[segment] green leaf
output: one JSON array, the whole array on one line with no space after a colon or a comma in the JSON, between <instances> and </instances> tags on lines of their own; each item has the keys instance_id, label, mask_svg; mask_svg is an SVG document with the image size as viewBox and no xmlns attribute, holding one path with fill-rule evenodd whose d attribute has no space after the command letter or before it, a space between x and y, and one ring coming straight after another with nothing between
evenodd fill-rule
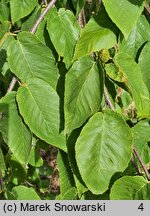
<instances>
[{"instance_id":1,"label":"green leaf","mask_svg":"<svg viewBox=\"0 0 150 216\"><path fill-rule=\"evenodd\" d=\"M115 182L111 189L110 195L110 199L113 200L143 200L143 198L145 198L149 197L150 200L149 191L145 188L148 187L149 187L148 183L143 177L139 176L124 176Z\"/></svg>"},{"instance_id":2,"label":"green leaf","mask_svg":"<svg viewBox=\"0 0 150 216\"><path fill-rule=\"evenodd\" d=\"M138 113L137 113L139 117L145 117L149 116L150 112L150 106L149 93L147 88L143 80L142 74L139 66L130 56L124 53L118 53L115 57L115 63L119 70L123 75L125 84L129 90L134 100L136 108Z\"/></svg>"},{"instance_id":3,"label":"green leaf","mask_svg":"<svg viewBox=\"0 0 150 216\"><path fill-rule=\"evenodd\" d=\"M38 39L52 51L53 55L54 56L57 61L58 59L58 54L55 49L50 38L48 31L46 27L47 21L45 18L40 24L37 29L35 34ZM59 64L62 63L60 64L65 64L62 62L58 62L57 66L59 69ZM60 73L60 78L61 76L61 71Z\"/></svg>"},{"instance_id":4,"label":"green leaf","mask_svg":"<svg viewBox=\"0 0 150 216\"><path fill-rule=\"evenodd\" d=\"M121 72L120 74L119 68L117 68L115 64L111 63L107 64L106 63L105 68L106 74L112 79L118 82L123 82L122 77L123 79Z\"/></svg>"},{"instance_id":5,"label":"green leaf","mask_svg":"<svg viewBox=\"0 0 150 216\"><path fill-rule=\"evenodd\" d=\"M0 170L2 170L2 171L6 169L4 158L3 153L0 147Z\"/></svg>"},{"instance_id":6,"label":"green leaf","mask_svg":"<svg viewBox=\"0 0 150 216\"><path fill-rule=\"evenodd\" d=\"M19 106L19 110L24 119L24 120L29 127L32 132L38 137L48 143L56 146L66 151L65 137L63 133L59 133L60 118L59 109L59 98L56 92L49 84L44 81L40 79L34 78L34 79L27 81L26 85L21 86L18 90L17 95L17 101Z\"/></svg>"},{"instance_id":7,"label":"green leaf","mask_svg":"<svg viewBox=\"0 0 150 216\"><path fill-rule=\"evenodd\" d=\"M67 140L67 146L69 162L70 165L72 170L75 182L75 183L78 193L79 198L80 198L82 194L86 191L88 191L88 189L82 179L78 169L76 160L75 155L75 146L77 138L78 138L81 131L81 127L75 130L73 130L73 131L69 136Z\"/></svg>"},{"instance_id":8,"label":"green leaf","mask_svg":"<svg viewBox=\"0 0 150 216\"><path fill-rule=\"evenodd\" d=\"M74 187L73 187L67 191L64 195L60 194L57 196L55 200L77 200L78 199L77 194L77 189Z\"/></svg>"},{"instance_id":9,"label":"green leaf","mask_svg":"<svg viewBox=\"0 0 150 216\"><path fill-rule=\"evenodd\" d=\"M109 200L109 192L107 191L103 194L97 195L93 194L89 191L88 191L83 194L82 195L81 200Z\"/></svg>"},{"instance_id":10,"label":"green leaf","mask_svg":"<svg viewBox=\"0 0 150 216\"><path fill-rule=\"evenodd\" d=\"M40 198L33 188L30 188L23 186L20 185L20 186L13 187L12 192L12 193L17 200L41 200Z\"/></svg>"},{"instance_id":11,"label":"green leaf","mask_svg":"<svg viewBox=\"0 0 150 216\"><path fill-rule=\"evenodd\" d=\"M150 200L150 192L149 194L150 188L150 184L148 181L136 194L134 199L137 200Z\"/></svg>"},{"instance_id":12,"label":"green leaf","mask_svg":"<svg viewBox=\"0 0 150 216\"><path fill-rule=\"evenodd\" d=\"M35 147L37 146L32 146L31 152L29 156L28 163L35 167L39 167L43 165L43 161L41 157L37 148Z\"/></svg>"},{"instance_id":13,"label":"green leaf","mask_svg":"<svg viewBox=\"0 0 150 216\"><path fill-rule=\"evenodd\" d=\"M4 49L0 49L0 71L1 71L6 63L6 57L7 59L6 51Z\"/></svg>"},{"instance_id":14,"label":"green leaf","mask_svg":"<svg viewBox=\"0 0 150 216\"><path fill-rule=\"evenodd\" d=\"M2 133L3 137L5 141L9 146L14 155L20 163L24 163L27 162L31 149L31 134L27 127L22 120L18 112L18 110L15 97L16 97L16 93L15 92L11 92L4 97L0 100L0 112L2 112L2 114L0 122L0 130Z\"/></svg>"},{"instance_id":15,"label":"green leaf","mask_svg":"<svg viewBox=\"0 0 150 216\"><path fill-rule=\"evenodd\" d=\"M72 3L74 7L76 10L76 15L77 17L84 6L86 2L86 0L72 0Z\"/></svg>"},{"instance_id":16,"label":"green leaf","mask_svg":"<svg viewBox=\"0 0 150 216\"><path fill-rule=\"evenodd\" d=\"M60 8L58 12L56 8L53 8L49 13L47 17L47 28L52 42L57 52L60 57L63 57L63 60L66 65L67 69L68 68L70 67L73 55L74 47L78 38L79 34L79 27L77 23L76 19L72 12L63 8ZM58 28L55 27L57 26Z\"/></svg>"},{"instance_id":17,"label":"green leaf","mask_svg":"<svg viewBox=\"0 0 150 216\"><path fill-rule=\"evenodd\" d=\"M40 175L45 176L49 176L53 174L53 168L48 165L49 164L44 164L44 165L38 168L37 171L39 175L40 178Z\"/></svg>"},{"instance_id":18,"label":"green leaf","mask_svg":"<svg viewBox=\"0 0 150 216\"><path fill-rule=\"evenodd\" d=\"M7 21L9 20L9 11L8 2L5 0L1 0L0 3L0 22Z\"/></svg>"},{"instance_id":19,"label":"green leaf","mask_svg":"<svg viewBox=\"0 0 150 216\"><path fill-rule=\"evenodd\" d=\"M94 115L84 127L76 143L76 158L78 167L82 178L85 183L90 191L94 194L102 194L108 189L111 177L117 172L123 172L126 168L131 158L132 148L132 139L131 132L128 126L122 117L122 116L110 110L106 110L104 113L98 113Z\"/></svg>"},{"instance_id":20,"label":"green leaf","mask_svg":"<svg viewBox=\"0 0 150 216\"><path fill-rule=\"evenodd\" d=\"M125 38L122 38L122 35L120 36L119 41L119 48L120 52L124 52L130 55L135 59L136 59L137 55L144 43L150 40L150 26L148 21L144 15L141 15L137 22L136 26L134 27L129 35L128 39L126 41Z\"/></svg>"},{"instance_id":21,"label":"green leaf","mask_svg":"<svg viewBox=\"0 0 150 216\"><path fill-rule=\"evenodd\" d=\"M75 182L77 189L78 197L81 198L84 193L88 191L88 189L89 188L85 187L85 185L84 185L80 182L76 176L75 174L74 176Z\"/></svg>"},{"instance_id":22,"label":"green leaf","mask_svg":"<svg viewBox=\"0 0 150 216\"><path fill-rule=\"evenodd\" d=\"M62 195L62 200L77 200L77 189L74 187L73 187L65 193L63 197Z\"/></svg>"},{"instance_id":23,"label":"green leaf","mask_svg":"<svg viewBox=\"0 0 150 216\"><path fill-rule=\"evenodd\" d=\"M101 86L99 73L102 73L102 71L99 72L98 66L97 66L96 62L94 62L92 57L88 56L85 56L76 61L68 72L66 76L65 91L65 127L66 133L73 130L74 129L81 126L85 121L86 119L99 110L102 96L103 88L103 86ZM92 88L91 86L92 83Z\"/></svg>"},{"instance_id":24,"label":"green leaf","mask_svg":"<svg viewBox=\"0 0 150 216\"><path fill-rule=\"evenodd\" d=\"M150 94L150 63L149 59L150 55L150 42L148 42L144 47L139 57L139 66L140 66L143 78L144 81L149 91Z\"/></svg>"},{"instance_id":25,"label":"green leaf","mask_svg":"<svg viewBox=\"0 0 150 216\"><path fill-rule=\"evenodd\" d=\"M36 37L45 45L46 45L46 40L45 36L46 24L47 23L45 18L39 25L35 33ZM47 32L48 36L49 36L49 35Z\"/></svg>"},{"instance_id":26,"label":"green leaf","mask_svg":"<svg viewBox=\"0 0 150 216\"><path fill-rule=\"evenodd\" d=\"M27 170L25 165L23 165L20 163L19 162L14 156L12 156L9 162L10 166L10 177L9 181L14 184L17 185L23 183L27 177Z\"/></svg>"},{"instance_id":27,"label":"green leaf","mask_svg":"<svg viewBox=\"0 0 150 216\"><path fill-rule=\"evenodd\" d=\"M8 32L8 34L6 33L3 37L0 42L0 50L3 50L1 51L5 50L5 52L6 52L11 42L15 40L15 38L11 35L12 34Z\"/></svg>"},{"instance_id":28,"label":"green leaf","mask_svg":"<svg viewBox=\"0 0 150 216\"><path fill-rule=\"evenodd\" d=\"M125 39L127 39L131 31L136 24L136 23L142 12L144 8L144 0L110 0L103 0L103 3L107 12L109 16L112 20L118 27L122 32L125 37Z\"/></svg>"},{"instance_id":29,"label":"green leaf","mask_svg":"<svg viewBox=\"0 0 150 216\"><path fill-rule=\"evenodd\" d=\"M75 48L74 60L78 59L79 57L91 54L93 52L99 51L103 48L107 48L108 49L112 47L117 43L116 38L116 28L111 21L106 13L103 8L98 15L98 16L91 18L84 28L81 30L81 34L79 39Z\"/></svg>"},{"instance_id":30,"label":"green leaf","mask_svg":"<svg viewBox=\"0 0 150 216\"><path fill-rule=\"evenodd\" d=\"M150 163L150 119L147 119L143 120L139 122L132 128L133 136L133 144L136 148L140 154L140 156L141 156L144 163L146 164Z\"/></svg>"},{"instance_id":31,"label":"green leaf","mask_svg":"<svg viewBox=\"0 0 150 216\"><path fill-rule=\"evenodd\" d=\"M8 78L9 72L10 72L7 60L7 51L8 47L13 40L15 40L15 38L11 35L8 33L4 34L4 35L0 42L0 69L1 73L3 76ZM8 79L4 79L6 80L4 81L9 83L9 80Z\"/></svg>"},{"instance_id":32,"label":"green leaf","mask_svg":"<svg viewBox=\"0 0 150 216\"><path fill-rule=\"evenodd\" d=\"M57 159L58 168L59 172L60 188L61 196L63 197L74 185L74 180L72 172L69 164L68 155L65 153L61 151L59 151Z\"/></svg>"},{"instance_id":33,"label":"green leaf","mask_svg":"<svg viewBox=\"0 0 150 216\"><path fill-rule=\"evenodd\" d=\"M23 20L22 26L21 27L21 31L29 31L33 26L40 15L41 13L41 7L38 3L34 10L29 16L24 19Z\"/></svg>"},{"instance_id":34,"label":"green leaf","mask_svg":"<svg viewBox=\"0 0 150 216\"><path fill-rule=\"evenodd\" d=\"M9 191L11 189L9 189L5 192L5 196L7 200L16 200L16 197L11 193L13 192Z\"/></svg>"},{"instance_id":35,"label":"green leaf","mask_svg":"<svg viewBox=\"0 0 150 216\"><path fill-rule=\"evenodd\" d=\"M28 163L34 167L41 167L43 164L43 160L40 154L40 150L43 149L44 146L42 146L43 143L46 144L47 147L49 147L48 144L44 143L45 142L41 140L34 136L32 136L32 148L28 159Z\"/></svg>"},{"instance_id":36,"label":"green leaf","mask_svg":"<svg viewBox=\"0 0 150 216\"><path fill-rule=\"evenodd\" d=\"M5 33L9 32L9 31L11 27L11 25L9 21L5 21L1 23L0 24L0 40L1 40Z\"/></svg>"},{"instance_id":37,"label":"green leaf","mask_svg":"<svg viewBox=\"0 0 150 216\"><path fill-rule=\"evenodd\" d=\"M14 23L20 19L26 16L31 13L37 4L38 2L38 0L20 0L22 1L18 0L20 1L16 0L10 0L11 17L13 23Z\"/></svg>"},{"instance_id":38,"label":"green leaf","mask_svg":"<svg viewBox=\"0 0 150 216\"><path fill-rule=\"evenodd\" d=\"M22 81L25 82L29 79L36 77L44 80L47 82L55 89L57 84L58 76L58 70L55 63L55 60L50 49L39 41L36 36L28 32L21 32L18 36L17 40L13 41L10 45L8 49L8 60L11 71Z\"/></svg>"}]
</instances>

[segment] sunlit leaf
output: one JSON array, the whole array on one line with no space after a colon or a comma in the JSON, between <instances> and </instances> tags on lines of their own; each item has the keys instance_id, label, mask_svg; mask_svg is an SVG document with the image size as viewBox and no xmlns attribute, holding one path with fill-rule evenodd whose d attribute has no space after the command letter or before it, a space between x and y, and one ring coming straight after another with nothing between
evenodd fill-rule
<instances>
[{"instance_id":1,"label":"sunlit leaf","mask_svg":"<svg viewBox=\"0 0 150 216\"><path fill-rule=\"evenodd\" d=\"M94 115L84 127L80 135L77 140L76 145L76 158L78 167L82 178L85 183L90 191L95 194L102 194L108 189L110 180L114 173L124 171L128 164L131 158L132 148L132 139L131 132L128 126L122 117L118 114L110 110L108 110L103 113L98 113Z\"/></svg>"},{"instance_id":2,"label":"sunlit leaf","mask_svg":"<svg viewBox=\"0 0 150 216\"><path fill-rule=\"evenodd\" d=\"M62 197L65 196L66 193L70 190L71 190L74 185L74 180L69 163L68 156L67 154L61 151L59 151L57 160L59 173L60 187L60 192Z\"/></svg>"},{"instance_id":3,"label":"sunlit leaf","mask_svg":"<svg viewBox=\"0 0 150 216\"><path fill-rule=\"evenodd\" d=\"M140 154L140 156L141 156L144 163L146 164L150 163L150 119L147 119L143 120L139 122L132 128L133 134L133 144L137 149Z\"/></svg>"},{"instance_id":4,"label":"sunlit leaf","mask_svg":"<svg viewBox=\"0 0 150 216\"><path fill-rule=\"evenodd\" d=\"M35 135L43 140L48 143L56 146L64 150L66 150L65 139L65 137L62 132L61 135L59 131L60 123L59 102L59 98L56 92L49 84L44 81L40 79L34 78L34 79L27 81L26 85L21 86L18 90L17 95L17 101L19 106L19 110L24 119L24 120L29 127L30 129Z\"/></svg>"},{"instance_id":5,"label":"sunlit leaf","mask_svg":"<svg viewBox=\"0 0 150 216\"><path fill-rule=\"evenodd\" d=\"M9 20L9 11L8 2L5 0L1 0L0 3L0 22L7 21Z\"/></svg>"},{"instance_id":6,"label":"sunlit leaf","mask_svg":"<svg viewBox=\"0 0 150 216\"><path fill-rule=\"evenodd\" d=\"M75 50L74 59L75 60L82 56L88 55L92 53L92 52L99 51L103 48L108 48L106 49L113 47L116 43L116 28L114 24L112 23L104 9L101 10L97 17L92 17L86 25L81 31L81 34L76 46Z\"/></svg>"},{"instance_id":7,"label":"sunlit leaf","mask_svg":"<svg viewBox=\"0 0 150 216\"><path fill-rule=\"evenodd\" d=\"M120 35L119 42L119 50L122 52L124 52L132 56L135 60L137 56L138 57L140 50L145 43L150 40L150 26L148 21L144 15L141 15L137 22L135 27L131 31L127 40L124 39L122 35Z\"/></svg>"},{"instance_id":8,"label":"sunlit leaf","mask_svg":"<svg viewBox=\"0 0 150 216\"><path fill-rule=\"evenodd\" d=\"M146 117L150 115L150 106L149 93L147 88L143 80L142 74L139 66L130 56L124 53L118 53L115 57L115 61L116 65L119 69L123 76L124 82L132 96L135 102L135 106L136 106L138 112L138 116L143 117L145 116Z\"/></svg>"},{"instance_id":9,"label":"sunlit leaf","mask_svg":"<svg viewBox=\"0 0 150 216\"><path fill-rule=\"evenodd\" d=\"M27 162L31 149L31 134L27 127L24 123L20 115L19 114L17 106L15 96L16 98L16 94L15 92L11 92L4 97L0 100L0 110L1 114L0 125L0 130L6 143L9 145L10 149L18 160L19 162L23 163Z\"/></svg>"},{"instance_id":10,"label":"sunlit leaf","mask_svg":"<svg viewBox=\"0 0 150 216\"><path fill-rule=\"evenodd\" d=\"M35 191L33 188L29 188L21 185L19 186L13 187L12 192L12 193L17 200L41 200L39 196Z\"/></svg>"},{"instance_id":11,"label":"sunlit leaf","mask_svg":"<svg viewBox=\"0 0 150 216\"><path fill-rule=\"evenodd\" d=\"M112 20L118 27L121 30L125 37L127 39L132 29L136 24L136 23L142 12L144 8L144 0L110 0L103 0L103 3L108 14Z\"/></svg>"},{"instance_id":12,"label":"sunlit leaf","mask_svg":"<svg viewBox=\"0 0 150 216\"><path fill-rule=\"evenodd\" d=\"M28 32L22 32L18 35L17 39L10 44L7 54L8 54L8 60L11 71L22 81L25 82L29 79L34 78L40 78L44 80L48 83L55 89L57 84L58 78L58 70L55 63L55 60L50 49L46 46L40 42L40 41L37 37L32 34Z\"/></svg>"},{"instance_id":13,"label":"sunlit leaf","mask_svg":"<svg viewBox=\"0 0 150 216\"><path fill-rule=\"evenodd\" d=\"M49 13L47 17L47 28L52 42L54 46L60 57L63 57L63 61L65 62L67 69L71 64L71 63L73 55L74 47L78 38L79 34L79 27L77 23L76 18L71 11L61 8L57 11L56 7L55 9L54 7ZM57 25L57 29L56 27Z\"/></svg>"},{"instance_id":14,"label":"sunlit leaf","mask_svg":"<svg viewBox=\"0 0 150 216\"><path fill-rule=\"evenodd\" d=\"M103 91L103 87L100 82L100 74L103 71L99 71L97 64L93 61L92 57L86 56L88 57L83 57L76 61L68 72L66 76L65 91L65 126L66 132L68 132L80 126L84 123L86 119L96 112L97 112L100 107L101 100L101 96Z\"/></svg>"},{"instance_id":15,"label":"sunlit leaf","mask_svg":"<svg viewBox=\"0 0 150 216\"><path fill-rule=\"evenodd\" d=\"M144 47L139 57L139 66L140 66L143 78L144 81L149 91L150 94L150 63L149 59L150 55L150 42L148 42Z\"/></svg>"},{"instance_id":16,"label":"sunlit leaf","mask_svg":"<svg viewBox=\"0 0 150 216\"><path fill-rule=\"evenodd\" d=\"M25 17L26 16L30 13L31 13L34 8L37 4L38 0L20 0L22 1L18 0L20 1L16 0L10 0L11 16L13 24L14 23L21 18Z\"/></svg>"},{"instance_id":17,"label":"sunlit leaf","mask_svg":"<svg viewBox=\"0 0 150 216\"><path fill-rule=\"evenodd\" d=\"M112 200L141 200L148 199L149 201L150 197L149 194L149 190L147 190L147 187L149 187L149 185L147 181L142 177L140 176L124 176L115 182L111 189L110 198Z\"/></svg>"}]
</instances>

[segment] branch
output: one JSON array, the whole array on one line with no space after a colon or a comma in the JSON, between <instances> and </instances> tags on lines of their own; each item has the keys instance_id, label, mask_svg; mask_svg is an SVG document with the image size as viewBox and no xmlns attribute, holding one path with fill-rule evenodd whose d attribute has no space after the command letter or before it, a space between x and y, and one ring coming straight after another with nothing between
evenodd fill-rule
<instances>
[{"instance_id":1,"label":"branch","mask_svg":"<svg viewBox=\"0 0 150 216\"><path fill-rule=\"evenodd\" d=\"M78 22L81 28L83 28L85 26L86 22L85 14L84 9L83 7L79 14L78 18Z\"/></svg>"},{"instance_id":2,"label":"branch","mask_svg":"<svg viewBox=\"0 0 150 216\"><path fill-rule=\"evenodd\" d=\"M133 146L133 149L136 156L139 161L146 176L148 180L149 182L150 180L150 175L144 163L143 162L143 161L137 150L135 146Z\"/></svg>"},{"instance_id":3,"label":"branch","mask_svg":"<svg viewBox=\"0 0 150 216\"><path fill-rule=\"evenodd\" d=\"M135 146L133 146L133 150L142 167L143 170L148 180L150 181L150 175L144 163L143 162L143 161ZM114 107L109 98L108 91L105 85L104 88L104 92L105 100L106 102L113 111L115 111ZM136 168L139 174L141 174L141 173L133 157L132 160L132 161Z\"/></svg>"},{"instance_id":4,"label":"branch","mask_svg":"<svg viewBox=\"0 0 150 216\"><path fill-rule=\"evenodd\" d=\"M133 149L135 154L139 161L146 176L149 181L150 181L150 175L145 165L142 160L142 159L137 150L133 145ZM113 104L112 103L110 99L108 91L106 85L104 85L104 95L106 104L110 107L110 109L114 111L115 113L116 111ZM78 22L81 28L83 28L85 26L86 22L85 17L84 8L83 8L80 13L78 17ZM136 168L139 174L141 175L141 173L137 164L136 163L134 156L134 154L132 160L132 161ZM88 1L87 1L90 6L92 2L91 0L90 0ZM101 1L98 2L101 3Z\"/></svg>"},{"instance_id":5,"label":"branch","mask_svg":"<svg viewBox=\"0 0 150 216\"><path fill-rule=\"evenodd\" d=\"M83 7L79 14L78 18L78 22L81 28L83 28L85 26L86 22L85 13L84 14L84 9ZM109 97L108 91L105 85L104 86L104 95L106 104L110 107L110 110L111 108L114 112L115 110L115 109ZM93 2L91 1L92 0L88 1L88 4L90 4ZM92 53L93 58L95 55L95 53Z\"/></svg>"},{"instance_id":6,"label":"branch","mask_svg":"<svg viewBox=\"0 0 150 216\"><path fill-rule=\"evenodd\" d=\"M11 81L7 90L7 93L11 92L13 89L17 81L17 78L14 76Z\"/></svg>"},{"instance_id":7,"label":"branch","mask_svg":"<svg viewBox=\"0 0 150 216\"><path fill-rule=\"evenodd\" d=\"M39 25L42 21L44 18L44 17L51 8L56 2L58 0L52 0L52 1L48 3L47 7L45 9L39 17L32 28L31 28L30 32L34 34L36 31Z\"/></svg>"},{"instance_id":8,"label":"branch","mask_svg":"<svg viewBox=\"0 0 150 216\"><path fill-rule=\"evenodd\" d=\"M138 174L141 175L142 175L142 174L139 167L138 166L135 159L135 155L133 153L132 162L136 169Z\"/></svg>"},{"instance_id":9,"label":"branch","mask_svg":"<svg viewBox=\"0 0 150 216\"><path fill-rule=\"evenodd\" d=\"M115 113L115 109L109 97L108 91L106 86L104 84L104 95L106 104L111 108L109 109L112 109Z\"/></svg>"}]
</instances>

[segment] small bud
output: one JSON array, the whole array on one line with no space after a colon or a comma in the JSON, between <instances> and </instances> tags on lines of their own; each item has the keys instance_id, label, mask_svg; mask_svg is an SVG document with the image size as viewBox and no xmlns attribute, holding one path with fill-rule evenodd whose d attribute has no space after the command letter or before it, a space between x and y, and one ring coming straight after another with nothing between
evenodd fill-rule
<instances>
[{"instance_id":1,"label":"small bud","mask_svg":"<svg viewBox=\"0 0 150 216\"><path fill-rule=\"evenodd\" d=\"M103 63L109 62L108 61L110 58L110 54L108 50L109 49L104 48L102 49L101 49L99 53L99 57Z\"/></svg>"}]
</instances>

